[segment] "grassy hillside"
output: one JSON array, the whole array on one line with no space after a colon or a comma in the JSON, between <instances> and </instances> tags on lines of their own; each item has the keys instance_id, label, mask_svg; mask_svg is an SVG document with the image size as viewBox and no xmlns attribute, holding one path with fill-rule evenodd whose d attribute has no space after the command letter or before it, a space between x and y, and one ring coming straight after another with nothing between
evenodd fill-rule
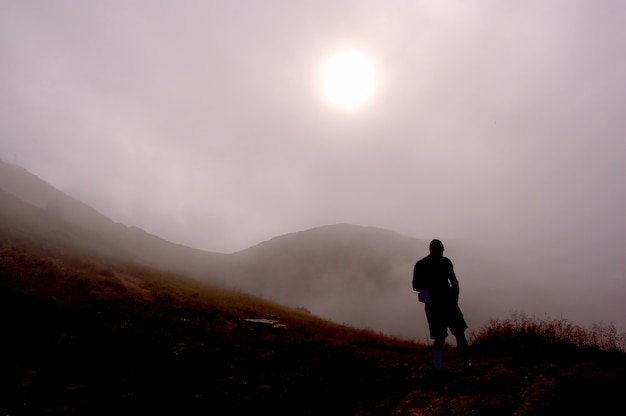
<instances>
[{"instance_id":1,"label":"grassy hillside","mask_svg":"<svg viewBox=\"0 0 626 416\"><path fill-rule=\"evenodd\" d=\"M333 323L298 310L138 264L85 255L28 242L6 234L0 234L0 329L2 336L0 363L0 410L6 414L181 414L231 414L262 413L298 415L520 414L545 415L562 412L605 411L619 404L626 381L626 358L607 333L588 334L581 329L569 330L563 322L537 322L524 316L493 323L473 339L474 371L462 372L454 350L446 351L446 372L440 376L430 373L430 347Z\"/></svg>"},{"instance_id":2,"label":"grassy hillside","mask_svg":"<svg viewBox=\"0 0 626 416\"><path fill-rule=\"evenodd\" d=\"M47 242L77 250L140 262L154 267L200 277L211 278L220 274L223 269L225 255L221 253L212 253L169 242L135 227L130 227L114 222L91 207L67 195L19 166L0 161L0 225L12 233L16 232L40 242Z\"/></svg>"},{"instance_id":3,"label":"grassy hillside","mask_svg":"<svg viewBox=\"0 0 626 416\"><path fill-rule=\"evenodd\" d=\"M0 408L8 414L74 411L87 414L117 414L137 411L169 411L179 414L213 411L250 411L262 404L298 414L304 399L312 415L329 404L350 413L361 399L343 391L343 385L360 386L364 389L384 388L385 379L368 355L382 347L405 352L416 347L411 343L382 337L371 332L352 329L317 318L305 312L287 308L243 294L197 283L187 278L130 263L109 262L31 245L3 236L0 252L0 326L3 336L0 371L3 395Z\"/></svg>"},{"instance_id":4,"label":"grassy hillside","mask_svg":"<svg viewBox=\"0 0 626 416\"><path fill-rule=\"evenodd\" d=\"M389 334L421 340L427 338L426 322L422 309L410 287L411 272L415 261L427 252L427 242L382 229L345 224L336 224L279 236L239 252L230 254L206 252L169 242L135 227L115 223L92 208L69 196L17 165L0 162L0 230L28 241L52 248L64 248L80 254L136 263L239 289L293 307L303 307L322 317L360 328L373 328ZM492 248L478 247L474 241L450 241L449 255L453 259L462 288L461 305L472 330L488 323L492 317L504 317L514 310L532 311L538 314L558 314L586 324L613 316L623 328L618 279L611 282L602 279L602 271L584 284L572 282L569 292L556 286L558 279L536 279L521 261L514 267L506 260L511 253L499 257ZM571 306L585 302L585 309Z\"/></svg>"},{"instance_id":5,"label":"grassy hillside","mask_svg":"<svg viewBox=\"0 0 626 416\"><path fill-rule=\"evenodd\" d=\"M610 325L597 325L589 331L562 320L536 319L519 314L503 321L492 321L472 336L473 370L464 373L453 348L445 351L445 372L434 375L430 369L430 346L347 326L310 314L296 294L321 295L330 286L337 304L350 314L376 313L377 306L370 294L386 294L397 300L396 291L404 293L407 283L404 270L394 270L396 264L411 265L418 242L382 230L340 225L283 236L231 256L204 252L172 244L142 231L114 223L19 170L0 171L1 183L22 196L0 189L0 413L5 414L182 414L387 415L536 415L602 413L621 406L621 395L626 385L626 338ZM285 292L291 301L289 306L216 285L234 277L260 278ZM354 303L355 293L361 293L368 304ZM54 206L46 205L47 197L58 197ZM287 291L289 283L301 292ZM95 215L98 222L82 221ZM402 310L397 316L413 317Z\"/></svg>"},{"instance_id":6,"label":"grassy hillside","mask_svg":"<svg viewBox=\"0 0 626 416\"><path fill-rule=\"evenodd\" d=\"M247 291L295 307L301 306L332 320L363 328L382 328L387 333L405 337L416 336L415 325L407 322L405 318L421 312L410 285L412 269L417 257L427 249L428 243L387 230L348 224L335 224L279 236L228 256L232 266L230 270L236 281Z\"/></svg>"}]
</instances>

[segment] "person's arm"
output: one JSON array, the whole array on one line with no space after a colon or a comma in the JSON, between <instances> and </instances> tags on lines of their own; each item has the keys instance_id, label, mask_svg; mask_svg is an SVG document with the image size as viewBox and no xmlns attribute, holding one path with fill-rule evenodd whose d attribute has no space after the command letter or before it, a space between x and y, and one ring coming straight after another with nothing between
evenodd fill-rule
<instances>
[{"instance_id":1,"label":"person's arm","mask_svg":"<svg viewBox=\"0 0 626 416\"><path fill-rule=\"evenodd\" d=\"M458 280L455 274L454 269L452 262L448 260L449 264L448 277L449 283L450 281L452 296L453 294L453 299L457 302L458 302L460 293L460 289Z\"/></svg>"}]
</instances>

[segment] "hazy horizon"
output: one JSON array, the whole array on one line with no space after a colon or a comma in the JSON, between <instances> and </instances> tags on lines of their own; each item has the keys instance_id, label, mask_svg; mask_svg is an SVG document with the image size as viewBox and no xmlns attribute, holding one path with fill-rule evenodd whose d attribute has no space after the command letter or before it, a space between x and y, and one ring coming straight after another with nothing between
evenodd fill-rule
<instances>
[{"instance_id":1,"label":"hazy horizon","mask_svg":"<svg viewBox=\"0 0 626 416\"><path fill-rule=\"evenodd\" d=\"M91 206L114 221L139 228L173 242L208 251L231 253L283 234L339 222L378 227L425 240L433 238L473 241L485 258L505 260L554 293L561 287L563 297L602 310L609 301L606 294L626 292L626 163L626 124L623 117L626 106L626 3L619 1L527 1L522 3L374 0L229 2L223 1L155 3L147 0L94 2L26 0L0 3L0 159L19 164L59 189ZM374 89L369 103L347 110L331 104L321 87L321 75L330 57L341 50L358 51L372 61ZM348 75L357 80L366 70L352 70Z\"/></svg>"}]
</instances>

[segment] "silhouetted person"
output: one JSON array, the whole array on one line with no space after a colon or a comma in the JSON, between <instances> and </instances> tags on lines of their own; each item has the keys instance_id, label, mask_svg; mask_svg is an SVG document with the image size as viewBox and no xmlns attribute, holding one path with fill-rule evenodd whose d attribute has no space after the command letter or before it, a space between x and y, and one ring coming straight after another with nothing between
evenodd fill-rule
<instances>
[{"instance_id":1,"label":"silhouetted person","mask_svg":"<svg viewBox=\"0 0 626 416\"><path fill-rule=\"evenodd\" d=\"M419 292L418 300L425 304L425 311L429 327L430 337L433 341L433 366L434 370L440 370L443 364L442 355L449 328L456 339L457 346L466 367L470 367L468 342L464 332L468 327L458 304L459 292L459 284L451 260L443 256L444 248L443 243L439 240L435 239L430 242L430 254L415 263L413 275L413 290Z\"/></svg>"}]
</instances>

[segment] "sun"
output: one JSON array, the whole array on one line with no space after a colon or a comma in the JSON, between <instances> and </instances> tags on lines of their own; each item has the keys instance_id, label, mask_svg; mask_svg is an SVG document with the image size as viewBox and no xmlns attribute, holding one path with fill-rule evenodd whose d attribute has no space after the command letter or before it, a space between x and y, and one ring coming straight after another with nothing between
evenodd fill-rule
<instances>
[{"instance_id":1,"label":"sun","mask_svg":"<svg viewBox=\"0 0 626 416\"><path fill-rule=\"evenodd\" d=\"M345 50L331 55L325 62L322 68L319 81L321 90L328 103L341 109L351 111L362 107L371 101L375 95L378 81L374 64L367 54L356 50Z\"/></svg>"}]
</instances>

